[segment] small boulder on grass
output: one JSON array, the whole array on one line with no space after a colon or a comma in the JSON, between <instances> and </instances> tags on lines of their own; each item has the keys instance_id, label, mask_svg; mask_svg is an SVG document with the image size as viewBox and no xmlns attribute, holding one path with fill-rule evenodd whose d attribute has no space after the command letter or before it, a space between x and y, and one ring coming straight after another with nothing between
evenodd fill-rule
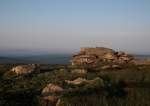
<instances>
[{"instance_id":1,"label":"small boulder on grass","mask_svg":"<svg viewBox=\"0 0 150 106\"><path fill-rule=\"evenodd\" d=\"M102 79L98 77L94 78L93 80L89 80L82 78L78 78L72 81L66 80L64 81L68 84L75 85L91 85L96 86L100 84L100 86L104 86L104 83Z\"/></svg>"},{"instance_id":2,"label":"small boulder on grass","mask_svg":"<svg viewBox=\"0 0 150 106\"><path fill-rule=\"evenodd\" d=\"M63 94L64 90L63 88L55 84L50 83L50 84L47 85L42 91L43 100L45 101L46 105L46 106L50 106L48 105L52 106L56 106L57 103L62 94Z\"/></svg>"},{"instance_id":3,"label":"small boulder on grass","mask_svg":"<svg viewBox=\"0 0 150 106\"><path fill-rule=\"evenodd\" d=\"M68 84L75 85L80 85L85 84L87 80L83 78L78 78L74 80L73 81L67 80L64 81Z\"/></svg>"},{"instance_id":4,"label":"small boulder on grass","mask_svg":"<svg viewBox=\"0 0 150 106\"><path fill-rule=\"evenodd\" d=\"M42 91L42 95L46 95L57 94L62 94L64 90L63 88L57 85L51 83L47 85Z\"/></svg>"},{"instance_id":5,"label":"small boulder on grass","mask_svg":"<svg viewBox=\"0 0 150 106\"><path fill-rule=\"evenodd\" d=\"M38 72L41 70L38 68L40 66L36 64L29 64L27 65L19 65L15 67L13 67L10 71L14 72L15 74L16 72L16 75L31 74L29 73Z\"/></svg>"}]
</instances>

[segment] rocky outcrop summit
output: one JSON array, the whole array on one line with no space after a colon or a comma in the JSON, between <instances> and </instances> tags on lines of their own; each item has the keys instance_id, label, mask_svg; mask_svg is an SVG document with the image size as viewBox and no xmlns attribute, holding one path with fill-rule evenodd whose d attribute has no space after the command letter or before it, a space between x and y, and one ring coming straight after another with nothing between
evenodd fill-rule
<instances>
[{"instance_id":1,"label":"rocky outcrop summit","mask_svg":"<svg viewBox=\"0 0 150 106\"><path fill-rule=\"evenodd\" d=\"M134 59L133 56L128 54L124 52L119 52L112 49L101 47L97 47L95 48L81 48L80 52L74 55L71 61L72 65L77 65L90 64L94 64L98 62L103 61L103 62L105 61L119 63L126 63L130 62Z\"/></svg>"}]
</instances>

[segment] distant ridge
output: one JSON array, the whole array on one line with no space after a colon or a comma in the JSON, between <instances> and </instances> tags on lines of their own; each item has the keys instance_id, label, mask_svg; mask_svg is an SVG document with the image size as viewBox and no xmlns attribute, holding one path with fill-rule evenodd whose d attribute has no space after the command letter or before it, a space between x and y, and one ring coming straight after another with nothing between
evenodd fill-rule
<instances>
[{"instance_id":1,"label":"distant ridge","mask_svg":"<svg viewBox=\"0 0 150 106\"><path fill-rule=\"evenodd\" d=\"M0 63L5 63L3 64L8 63L24 63L25 61L26 60L22 60L18 58L8 57L0 57Z\"/></svg>"},{"instance_id":2,"label":"distant ridge","mask_svg":"<svg viewBox=\"0 0 150 106\"><path fill-rule=\"evenodd\" d=\"M46 54L44 55L39 55L23 56L0 56L0 64L16 64L14 63L18 64L25 63L23 64L29 63L27 64L33 63L48 64L68 64L70 59L71 59L72 55L73 54ZM135 57L141 59L150 58L150 55L135 55Z\"/></svg>"},{"instance_id":3,"label":"distant ridge","mask_svg":"<svg viewBox=\"0 0 150 106\"><path fill-rule=\"evenodd\" d=\"M50 54L51 55L46 54L48 55L39 55L23 56L0 56L0 64L16 64L14 63L18 64L21 63L28 64L32 63L47 64L65 64L69 63L69 61L71 58L71 54L52 54L54 55Z\"/></svg>"}]
</instances>

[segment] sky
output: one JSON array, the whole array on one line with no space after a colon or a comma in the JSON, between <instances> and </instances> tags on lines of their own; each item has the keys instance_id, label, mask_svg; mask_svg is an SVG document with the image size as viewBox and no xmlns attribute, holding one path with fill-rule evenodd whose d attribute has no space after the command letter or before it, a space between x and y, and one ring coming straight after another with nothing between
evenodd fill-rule
<instances>
[{"instance_id":1,"label":"sky","mask_svg":"<svg viewBox=\"0 0 150 106\"><path fill-rule=\"evenodd\" d=\"M125 51L130 53L139 54L150 54L150 0L0 0L0 53L24 53L28 52L37 53L71 53L79 51L80 47L107 47L112 49Z\"/></svg>"}]
</instances>

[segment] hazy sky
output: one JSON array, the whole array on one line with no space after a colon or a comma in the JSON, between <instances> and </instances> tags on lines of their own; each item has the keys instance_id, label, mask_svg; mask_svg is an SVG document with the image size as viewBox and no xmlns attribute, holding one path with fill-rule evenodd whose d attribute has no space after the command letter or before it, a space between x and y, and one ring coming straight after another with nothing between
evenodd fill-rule
<instances>
[{"instance_id":1,"label":"hazy sky","mask_svg":"<svg viewBox=\"0 0 150 106\"><path fill-rule=\"evenodd\" d=\"M53 53L64 53L78 51L80 47L89 46L103 46L112 48L118 50L124 50L131 53L135 53L150 54L150 0L0 0L0 51L11 50L17 52L21 50L43 51L47 51Z\"/></svg>"}]
</instances>

